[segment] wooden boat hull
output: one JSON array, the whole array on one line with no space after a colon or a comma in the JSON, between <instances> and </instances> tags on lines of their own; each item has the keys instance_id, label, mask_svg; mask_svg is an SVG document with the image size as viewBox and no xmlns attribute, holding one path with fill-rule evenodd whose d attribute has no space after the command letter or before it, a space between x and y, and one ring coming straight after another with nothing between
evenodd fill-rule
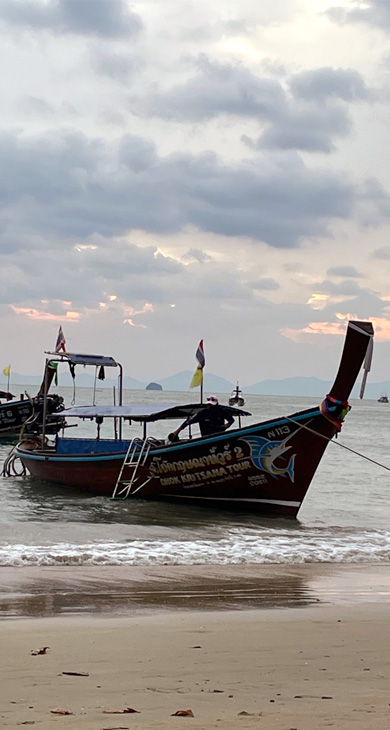
<instances>
[{"instance_id":1,"label":"wooden boat hull","mask_svg":"<svg viewBox=\"0 0 390 730\"><path fill-rule=\"evenodd\" d=\"M22 447L16 447L16 452L23 464L31 475L45 481L54 482L70 488L74 488L100 495L111 496L125 456L125 452L107 456L87 455L78 454L70 455L58 455L54 453L43 452L36 448L36 443L25 441Z\"/></svg>"},{"instance_id":2,"label":"wooden boat hull","mask_svg":"<svg viewBox=\"0 0 390 730\"><path fill-rule=\"evenodd\" d=\"M241 407L244 406L245 402L243 398L237 397L239 398L229 398L228 402L230 406L237 406Z\"/></svg>"},{"instance_id":3,"label":"wooden boat hull","mask_svg":"<svg viewBox=\"0 0 390 730\"><path fill-rule=\"evenodd\" d=\"M218 436L159 446L150 451L144 465L139 467L128 492L128 487L134 475L135 466L126 466L122 476L124 482L117 496L132 498L170 500L211 506L295 517L299 509L328 442L338 428L317 408L251 426L226 432ZM112 496L125 455L125 451L109 454L61 454L39 449L34 441L27 441L16 446L16 453L25 467L33 476L99 495Z\"/></svg>"}]
</instances>

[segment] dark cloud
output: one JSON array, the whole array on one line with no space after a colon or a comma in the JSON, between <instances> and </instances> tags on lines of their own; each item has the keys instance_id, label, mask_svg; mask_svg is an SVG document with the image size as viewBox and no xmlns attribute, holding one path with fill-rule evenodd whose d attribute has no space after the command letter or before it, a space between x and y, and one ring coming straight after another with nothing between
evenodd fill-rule
<instances>
[{"instance_id":1,"label":"dark cloud","mask_svg":"<svg viewBox=\"0 0 390 730\"><path fill-rule=\"evenodd\" d=\"M140 110L162 118L195 121L210 119L221 114L229 114L268 119L277 116L286 103L285 93L281 85L276 81L259 77L243 66L235 66L218 62L202 55L197 60L198 74L186 82L163 93L150 93L147 98L138 102Z\"/></svg>"},{"instance_id":2,"label":"dark cloud","mask_svg":"<svg viewBox=\"0 0 390 730\"><path fill-rule=\"evenodd\" d=\"M330 280L326 279L314 285L312 291L318 293L327 295L328 298L324 306L319 309L313 310L313 314L310 317L311 321L334 322L338 320L340 312L348 314L353 318L364 320L373 317L387 317L388 303L378 292L369 287L364 287L360 285L355 281L350 280L344 280L336 284ZM286 316L288 319L288 312Z\"/></svg>"},{"instance_id":3,"label":"dark cloud","mask_svg":"<svg viewBox=\"0 0 390 730\"><path fill-rule=\"evenodd\" d=\"M39 0L0 0L0 20L10 25L35 32L44 30L58 34L70 34L108 38L131 37L142 29L142 22L138 16L130 10L125 0L50 0L46 2Z\"/></svg>"},{"instance_id":4,"label":"dark cloud","mask_svg":"<svg viewBox=\"0 0 390 730\"><path fill-rule=\"evenodd\" d=\"M280 60L276 60L271 58L264 58L261 62L261 66L267 74L272 76L283 77L287 75L287 70L285 65Z\"/></svg>"},{"instance_id":5,"label":"dark cloud","mask_svg":"<svg viewBox=\"0 0 390 730\"><path fill-rule=\"evenodd\" d=\"M29 116L44 117L49 117L54 114L54 110L52 106L48 104L45 100L37 97L31 96L25 96L20 99L19 104L19 111Z\"/></svg>"},{"instance_id":6,"label":"dark cloud","mask_svg":"<svg viewBox=\"0 0 390 730\"><path fill-rule=\"evenodd\" d=\"M233 19L225 21L223 28L225 34L232 36L249 36L253 34L256 30L256 24L253 20L249 21L248 18L238 18L238 17Z\"/></svg>"},{"instance_id":7,"label":"dark cloud","mask_svg":"<svg viewBox=\"0 0 390 730\"><path fill-rule=\"evenodd\" d=\"M177 298L181 302L200 298L203 302L242 301L252 299L252 293L234 265L206 263L202 266L189 266L159 252L154 246L140 247L122 239L107 240L101 237L94 237L94 242L89 245L73 246L30 251L28 256L22 257L17 253L10 255L0 255L0 265L3 274L0 287L0 303L12 302L14 307L29 307L44 310L47 305L54 314L53 302L57 302L57 307L63 311L65 307L83 312L89 309L98 309L101 302L107 307L119 309L126 303L170 303Z\"/></svg>"},{"instance_id":8,"label":"dark cloud","mask_svg":"<svg viewBox=\"0 0 390 730\"><path fill-rule=\"evenodd\" d=\"M229 301L234 307L234 300L239 300L243 301L253 298L245 282L241 280L234 265L228 268L225 264L220 267L210 265L206 271L198 271L197 275L187 279L181 282L181 297L189 299L200 299L217 300L221 302Z\"/></svg>"},{"instance_id":9,"label":"dark cloud","mask_svg":"<svg viewBox=\"0 0 390 730\"><path fill-rule=\"evenodd\" d=\"M353 266L336 266L328 269L327 274L329 276L334 276L354 278L361 278L364 276Z\"/></svg>"},{"instance_id":10,"label":"dark cloud","mask_svg":"<svg viewBox=\"0 0 390 730\"><path fill-rule=\"evenodd\" d=\"M111 52L106 49L95 49L91 56L91 65L94 71L99 75L106 76L109 78L122 83L128 83L134 75L139 70L139 61L129 54L122 54Z\"/></svg>"},{"instance_id":11,"label":"dark cloud","mask_svg":"<svg viewBox=\"0 0 390 730\"><path fill-rule=\"evenodd\" d=\"M101 238L92 246L73 247L75 246L49 248L52 243L47 243L48 250L30 250L28 257L23 258L16 253L10 256L2 256L0 261L3 277L0 298L2 302L12 301L14 305L45 300L65 300L77 302L78 307L96 307L103 298L113 294L129 301L153 299L162 300L171 295L170 287L177 275L185 273L185 267L174 259L157 253L155 247L138 247L133 244L113 239L108 241ZM162 294L167 289L167 295Z\"/></svg>"},{"instance_id":12,"label":"dark cloud","mask_svg":"<svg viewBox=\"0 0 390 730\"><path fill-rule=\"evenodd\" d=\"M378 249L375 249L372 253L372 258L374 258L384 260L389 260L390 258L390 246L385 246Z\"/></svg>"},{"instance_id":13,"label":"dark cloud","mask_svg":"<svg viewBox=\"0 0 390 730\"><path fill-rule=\"evenodd\" d=\"M364 289L361 288L358 283L349 279L346 279L336 284L328 279L315 285L315 291L319 293L325 293L333 296L354 297L359 296Z\"/></svg>"},{"instance_id":14,"label":"dark cloud","mask_svg":"<svg viewBox=\"0 0 390 730\"><path fill-rule=\"evenodd\" d=\"M362 224L368 227L377 227L381 224L383 220L388 219L390 215L390 200L388 192L384 187L377 179L371 177L364 180L361 187L360 197L362 202L361 211L361 220Z\"/></svg>"},{"instance_id":15,"label":"dark cloud","mask_svg":"<svg viewBox=\"0 0 390 730\"><path fill-rule=\"evenodd\" d=\"M123 114L111 107L106 107L102 109L99 115L99 119L103 125L110 126L111 130L117 127L121 129L125 129L127 127L128 115Z\"/></svg>"},{"instance_id":16,"label":"dark cloud","mask_svg":"<svg viewBox=\"0 0 390 730\"><path fill-rule=\"evenodd\" d=\"M346 111L339 106L328 105L320 108L312 104L291 105L289 109L269 126L254 144L256 148L287 149L315 152L330 153L335 149L334 138L347 136L351 128L351 123Z\"/></svg>"},{"instance_id":17,"label":"dark cloud","mask_svg":"<svg viewBox=\"0 0 390 730\"><path fill-rule=\"evenodd\" d=\"M326 12L327 16L332 20L340 24L355 23L363 23L377 27L385 31L390 30L390 5L388 0L366 0L363 7L355 7L351 2L351 8L337 7L330 8Z\"/></svg>"},{"instance_id":18,"label":"dark cloud","mask_svg":"<svg viewBox=\"0 0 390 730\"><path fill-rule=\"evenodd\" d=\"M204 263L212 260L211 256L203 251L199 249L192 248L182 256L182 261L195 261L199 263L204 264Z\"/></svg>"},{"instance_id":19,"label":"dark cloud","mask_svg":"<svg viewBox=\"0 0 390 730\"><path fill-rule=\"evenodd\" d=\"M388 302L383 299L374 291L368 288L359 287L356 282L341 282L339 286L332 285L331 282L323 282L323 293L328 293L331 297L335 297L325 308L318 311L316 319L320 321L337 321L338 315L341 311L353 313L354 318L365 320L368 317L387 317L387 308Z\"/></svg>"},{"instance_id":20,"label":"dark cloud","mask_svg":"<svg viewBox=\"0 0 390 730\"><path fill-rule=\"evenodd\" d=\"M176 274L183 271L183 265L174 259L157 252L156 248L152 246L146 247L139 247L133 244L121 241L105 241L101 239L97 247L82 249L78 254L84 265L93 266L97 271L104 272L104 276L112 280L119 279L131 272L132 276L142 273L152 275L156 273L164 275Z\"/></svg>"},{"instance_id":21,"label":"dark cloud","mask_svg":"<svg viewBox=\"0 0 390 730\"><path fill-rule=\"evenodd\" d=\"M336 69L328 67L302 72L291 77L290 82L290 87L293 95L297 98L310 101L314 100L321 101L331 98L346 101L351 101L370 98L370 93L362 77L357 71L350 69Z\"/></svg>"},{"instance_id":22,"label":"dark cloud","mask_svg":"<svg viewBox=\"0 0 390 730\"><path fill-rule=\"evenodd\" d=\"M63 247L68 242L82 241L95 234L107 237L120 236L134 228L164 234L177 232L190 225L202 231L229 236L244 236L282 248L296 247L305 239L327 234L327 221L336 217L344 219L356 214L359 192L346 179L333 172L317 169L309 170L296 153L264 154L251 160L225 164L215 153L192 154L177 153L162 157L158 155L153 144L142 138L126 135L117 143L88 138L79 133L61 132L30 138L8 134L0 137L0 223L1 241L9 245L8 234L20 247L45 246L45 240L58 240ZM375 202L372 198L370 204L374 212Z\"/></svg>"},{"instance_id":23,"label":"dark cloud","mask_svg":"<svg viewBox=\"0 0 390 730\"><path fill-rule=\"evenodd\" d=\"M184 83L163 92L149 89L147 96L130 99L132 111L144 115L149 114L160 118L184 122L205 121L224 115L244 117L258 121L263 131L257 139L251 139L246 134L242 135L242 141L253 148L293 149L312 152L331 153L335 148L335 139L345 137L352 131L347 104L357 100L368 100L372 98L370 92L361 76L353 70L325 68L296 74L290 81L291 94L288 94L280 82L254 73L243 65L224 64L214 61L203 55L197 61L198 73Z\"/></svg>"},{"instance_id":24,"label":"dark cloud","mask_svg":"<svg viewBox=\"0 0 390 730\"><path fill-rule=\"evenodd\" d=\"M159 165L159 161L154 144L148 140L130 135L125 135L120 142L118 154L121 164L125 165L128 171L137 173L148 170L150 168L157 168Z\"/></svg>"},{"instance_id":25,"label":"dark cloud","mask_svg":"<svg viewBox=\"0 0 390 730\"><path fill-rule=\"evenodd\" d=\"M261 278L254 280L248 281L248 286L255 290L263 291L267 290L271 291L272 290L276 290L280 288L280 286L273 278L269 278L263 277L265 278Z\"/></svg>"},{"instance_id":26,"label":"dark cloud","mask_svg":"<svg viewBox=\"0 0 390 730\"><path fill-rule=\"evenodd\" d=\"M292 21L297 10L296 2L291 0L263 0L259 3L253 3L252 0L246 1L240 3L234 2L224 2L224 13L219 13L222 18L220 22L225 33L237 34L244 34L245 30L248 35L271 26L276 27L286 24Z\"/></svg>"}]
</instances>

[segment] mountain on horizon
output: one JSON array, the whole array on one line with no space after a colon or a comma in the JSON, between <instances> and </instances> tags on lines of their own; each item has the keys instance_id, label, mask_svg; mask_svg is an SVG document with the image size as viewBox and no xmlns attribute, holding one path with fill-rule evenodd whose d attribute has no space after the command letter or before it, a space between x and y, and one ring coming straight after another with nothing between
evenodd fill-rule
<instances>
[{"instance_id":1,"label":"mountain on horizon","mask_svg":"<svg viewBox=\"0 0 390 730\"><path fill-rule=\"evenodd\" d=\"M244 395L302 396L323 398L331 387L331 382L314 377L297 376L283 379L267 379L248 385L240 385ZM179 392L188 392L193 373L192 371L182 371L174 375L163 378L153 378L154 382L159 383L164 391ZM204 376L204 393L230 393L236 385L222 377L206 372ZM42 376L24 375L13 372L10 389L16 396L19 386L30 387L33 395L42 383ZM367 382L365 393L365 398L377 400L382 393L390 393L390 380L374 383ZM149 381L144 382L130 376L123 376L123 389L134 390L145 390ZM76 386L81 387L92 387L95 379L89 372L76 372ZM68 371L59 373L59 386L73 386L73 381ZM116 380L107 377L104 381L98 381L98 387L112 387L116 384ZM359 397L360 382L353 389L351 397L355 398ZM198 389L194 389L194 393L198 393ZM55 391L55 385L51 389Z\"/></svg>"}]
</instances>

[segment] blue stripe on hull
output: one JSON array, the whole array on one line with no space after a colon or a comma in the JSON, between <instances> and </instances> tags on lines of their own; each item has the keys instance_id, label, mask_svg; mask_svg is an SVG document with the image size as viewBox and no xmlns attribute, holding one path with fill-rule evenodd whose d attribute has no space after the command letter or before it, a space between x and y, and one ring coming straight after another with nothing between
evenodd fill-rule
<instances>
[{"instance_id":1,"label":"blue stripe on hull","mask_svg":"<svg viewBox=\"0 0 390 730\"><path fill-rule=\"evenodd\" d=\"M49 456L35 454L32 452L28 452L23 451L21 455L23 459L37 461L45 462L49 461L50 463L57 464L63 463L67 464L76 463L93 463L107 461L120 461L122 464L124 457L124 453L120 453L119 455L106 455L108 456L92 454L88 456L75 456L77 455L59 456L54 453Z\"/></svg>"}]
</instances>

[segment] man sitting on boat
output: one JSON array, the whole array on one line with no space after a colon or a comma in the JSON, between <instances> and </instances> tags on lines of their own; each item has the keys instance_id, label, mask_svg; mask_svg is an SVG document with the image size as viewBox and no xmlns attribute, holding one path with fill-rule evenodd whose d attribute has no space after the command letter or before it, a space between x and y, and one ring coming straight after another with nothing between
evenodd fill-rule
<instances>
[{"instance_id":1,"label":"man sitting on boat","mask_svg":"<svg viewBox=\"0 0 390 730\"><path fill-rule=\"evenodd\" d=\"M220 405L216 396L212 395L207 398L206 405L203 409L187 418L177 430L169 435L168 439L172 442L177 441L179 433L188 426L198 423L200 430L202 436L207 436L222 432L228 429L234 423L234 419L232 415L226 413Z\"/></svg>"}]
</instances>

